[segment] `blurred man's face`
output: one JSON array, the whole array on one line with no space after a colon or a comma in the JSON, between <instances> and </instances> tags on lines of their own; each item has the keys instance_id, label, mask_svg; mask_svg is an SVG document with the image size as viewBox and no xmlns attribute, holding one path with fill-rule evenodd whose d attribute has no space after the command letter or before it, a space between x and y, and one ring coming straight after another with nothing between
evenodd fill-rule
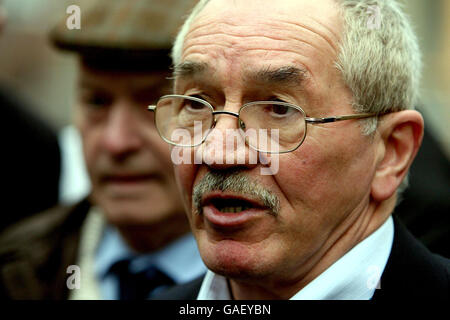
<instances>
[{"instance_id":1,"label":"blurred man's face","mask_svg":"<svg viewBox=\"0 0 450 320\"><path fill-rule=\"evenodd\" d=\"M199 245L200 252L207 266L214 271L245 282L263 286L281 287L297 282L326 255L328 251L351 227L360 226L369 202L371 180L375 170L374 149L369 138L361 135L361 129L357 121L345 121L324 125L308 126L306 139L298 149L290 153L279 155L279 171L274 175L260 175L262 163L228 164L210 159L201 165L183 164L175 166L176 176L183 191L191 225ZM342 27L334 1L234 1L216 0L210 2L195 20L185 40L181 61L198 63L199 68L188 68L177 75L175 93L200 97L208 101L218 109L237 112L243 103L254 101L280 100L301 106L310 118L354 113L351 107L351 93L345 86L334 64ZM221 114L217 119L216 130L237 129L236 118ZM269 197L278 198L279 210L275 211L266 205ZM285 70L301 70L289 77ZM200 198L199 206L192 200L194 196Z\"/></svg>"},{"instance_id":2,"label":"blurred man's face","mask_svg":"<svg viewBox=\"0 0 450 320\"><path fill-rule=\"evenodd\" d=\"M92 183L92 195L95 202L102 208L110 222L119 226L146 226L178 216L183 217L183 210L173 175L173 169L171 165L169 149L159 136L154 126L153 113L147 111L147 105L154 103L162 95L170 90L166 72L133 73L100 71L82 65L79 78L78 105L76 116L76 123L81 132L86 163Z\"/></svg>"}]
</instances>

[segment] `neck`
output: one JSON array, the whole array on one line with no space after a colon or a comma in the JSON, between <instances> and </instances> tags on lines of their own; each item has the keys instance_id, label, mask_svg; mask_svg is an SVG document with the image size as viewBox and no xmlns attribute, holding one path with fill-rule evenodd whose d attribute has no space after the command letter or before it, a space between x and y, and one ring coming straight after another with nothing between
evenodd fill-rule
<instances>
[{"instance_id":1,"label":"neck","mask_svg":"<svg viewBox=\"0 0 450 320\"><path fill-rule=\"evenodd\" d=\"M174 215L166 219L151 224L143 225L122 225L117 227L121 235L130 247L137 252L142 253L146 253L155 251L164 247L173 241L188 233L190 229L187 219L184 214Z\"/></svg>"},{"instance_id":2,"label":"neck","mask_svg":"<svg viewBox=\"0 0 450 320\"><path fill-rule=\"evenodd\" d=\"M260 279L251 282L238 279L230 279L230 285L233 297L238 300L244 300L289 299L317 277L359 243L368 237L382 225L389 217L395 206L396 198L394 196L389 199L381 203L370 203L364 212L354 216L350 216L338 226L319 251L314 254L301 266L302 270L299 277L288 281L283 281L280 285L280 281L268 279Z\"/></svg>"}]
</instances>

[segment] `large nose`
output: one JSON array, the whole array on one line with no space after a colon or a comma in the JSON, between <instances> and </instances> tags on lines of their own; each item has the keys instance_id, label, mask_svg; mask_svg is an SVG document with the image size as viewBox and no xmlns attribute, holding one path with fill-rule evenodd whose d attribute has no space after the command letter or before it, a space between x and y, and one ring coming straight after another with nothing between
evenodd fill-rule
<instances>
[{"instance_id":1,"label":"large nose","mask_svg":"<svg viewBox=\"0 0 450 320\"><path fill-rule=\"evenodd\" d=\"M143 143L140 121L136 111L132 104L125 100L123 101L118 101L111 107L103 134L103 146L112 156L120 157L135 152L141 148Z\"/></svg>"},{"instance_id":2,"label":"large nose","mask_svg":"<svg viewBox=\"0 0 450 320\"><path fill-rule=\"evenodd\" d=\"M214 169L228 169L236 167L241 167L249 169L257 165L258 159L258 155L256 151L248 147L239 129L237 114L224 111L215 115L216 121L215 125L208 135L204 143L197 149L196 157L202 156L202 162Z\"/></svg>"}]
</instances>

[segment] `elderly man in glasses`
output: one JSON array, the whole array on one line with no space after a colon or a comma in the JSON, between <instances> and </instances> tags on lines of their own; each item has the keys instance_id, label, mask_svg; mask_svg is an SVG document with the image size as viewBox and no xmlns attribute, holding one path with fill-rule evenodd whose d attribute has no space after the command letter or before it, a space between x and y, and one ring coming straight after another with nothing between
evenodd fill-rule
<instances>
[{"instance_id":1,"label":"elderly man in glasses","mask_svg":"<svg viewBox=\"0 0 450 320\"><path fill-rule=\"evenodd\" d=\"M330 299L449 298L449 260L433 255L413 237L392 215L399 192L421 143L424 124L421 115L412 109L417 100L420 58L416 39L407 20L395 1L320 1L207 0L199 2L179 33L173 48L175 94L162 97L150 110L155 112L156 126L163 139L173 145L172 154L189 153L174 168L201 255L209 270L205 277L188 285L169 292L159 298L238 299ZM380 24L372 24L373 5L377 10ZM275 160L280 164L269 174L262 174Z\"/></svg>"}]
</instances>

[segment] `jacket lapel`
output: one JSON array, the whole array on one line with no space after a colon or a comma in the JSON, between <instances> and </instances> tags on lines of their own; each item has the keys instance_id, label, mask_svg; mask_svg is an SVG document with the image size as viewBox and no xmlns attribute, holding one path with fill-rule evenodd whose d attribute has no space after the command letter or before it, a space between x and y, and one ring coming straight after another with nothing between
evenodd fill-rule
<instances>
[{"instance_id":1,"label":"jacket lapel","mask_svg":"<svg viewBox=\"0 0 450 320\"><path fill-rule=\"evenodd\" d=\"M394 239L392 249L386 266L381 278L381 286L375 293L372 299L376 301L406 299L449 299L448 280L448 271L445 266L448 265L448 260L439 256L432 254L424 245L414 238L401 222L394 216Z\"/></svg>"}]
</instances>

